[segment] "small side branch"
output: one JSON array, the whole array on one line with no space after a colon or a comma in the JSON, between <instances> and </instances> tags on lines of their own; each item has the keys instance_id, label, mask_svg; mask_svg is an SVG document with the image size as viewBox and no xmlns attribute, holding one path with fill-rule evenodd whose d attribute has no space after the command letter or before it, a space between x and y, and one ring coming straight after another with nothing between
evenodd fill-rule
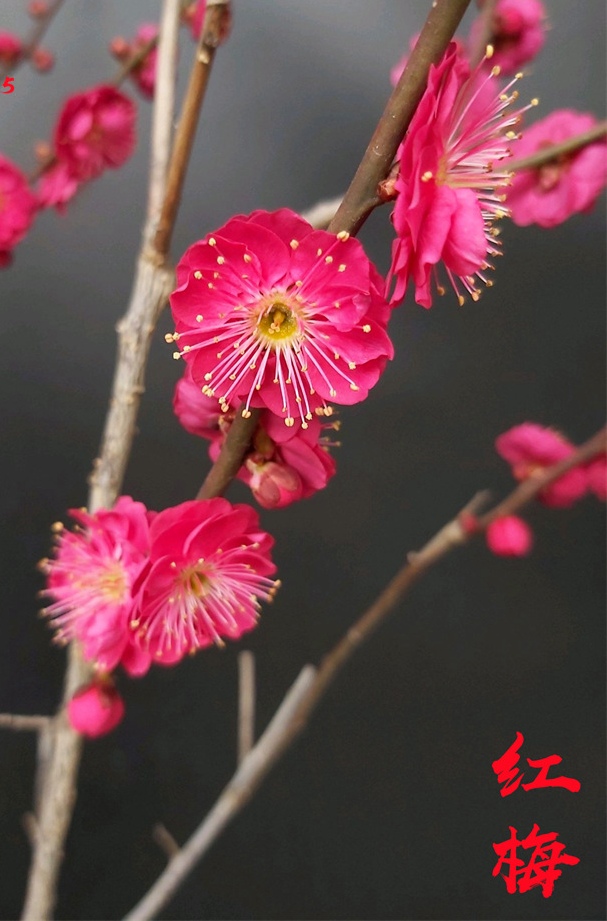
<instances>
[{"instance_id":1,"label":"small side branch","mask_svg":"<svg viewBox=\"0 0 607 921\"><path fill-rule=\"evenodd\" d=\"M572 137L560 143L544 147L527 157L510 161L506 161L507 169L517 172L523 170L536 168L574 152L607 136L607 119L587 131Z\"/></svg>"},{"instance_id":2,"label":"small side branch","mask_svg":"<svg viewBox=\"0 0 607 921\"><path fill-rule=\"evenodd\" d=\"M238 765L242 762L254 745L255 739L256 684L255 673L255 657L251 651L242 651L238 657L239 696L238 703Z\"/></svg>"},{"instance_id":3,"label":"small side branch","mask_svg":"<svg viewBox=\"0 0 607 921\"><path fill-rule=\"evenodd\" d=\"M40 732L46 729L50 723L52 718L50 717L38 715L18 715L14 714L0 713L0 728L5 728L20 731L31 731Z\"/></svg>"}]
</instances>

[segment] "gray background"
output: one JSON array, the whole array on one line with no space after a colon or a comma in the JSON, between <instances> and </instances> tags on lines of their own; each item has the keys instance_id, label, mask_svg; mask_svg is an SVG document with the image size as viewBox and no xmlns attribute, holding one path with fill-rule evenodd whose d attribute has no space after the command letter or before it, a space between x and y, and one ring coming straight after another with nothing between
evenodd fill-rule
<instances>
[{"instance_id":1,"label":"gray background","mask_svg":"<svg viewBox=\"0 0 607 921\"><path fill-rule=\"evenodd\" d=\"M323 702L310 727L166 910L166 918L604 918L603 783L604 719L603 512L590 498L569 511L529 509L538 544L532 556L519 562L496 559L479 543L446 559L352 662ZM491 446L497 433L527 419L558 426L577 442L592 434L604 419L604 210L602 205L552 231L504 226L504 249L491 291L462 309L448 296L427 313L409 298L390 325L398 355L365 404L344 410L338 475L327 490L293 508L261 515L277 540L276 557L285 587L245 646L256 650L259 679L259 731L304 662L316 662L399 567L405 553L421 544L482 486L502 495L512 487L508 471ZM138 152L124 169L89 186L63 217L44 213L0 280L3 357L0 365L3 447L0 459L2 547L0 710L51 713L59 695L64 655L50 646L46 626L36 619L37 560L48 551L50 523L85 501L85 481L98 446L113 364L115 323L126 306L145 202L149 105L142 101ZM243 0L235 3L234 35L218 55L174 241L174 255L237 212L287 205L299 210L346 187L389 92L388 72L424 19L428 3L375 0ZM61 918L119 918L139 898L165 863L150 834L159 820L184 842L235 767L236 643L136 681L120 680L128 715L116 733L87 747L58 908ZM0 149L28 169L33 139L48 137L63 97L114 72L104 47L115 33L131 35L139 21L157 17L157 2L68 0L47 38L58 59L52 76L17 71L14 95L0 99ZM152 352L147 389L125 490L157 510L192 497L207 468L206 445L181 430L171 412L172 387L180 371L161 335L171 326L164 317ZM537 118L557 107L574 107L603 117L605 17L602 0L552 1L549 42L522 87L522 99L541 96ZM1 917L19 914L29 851L19 818L30 808L34 738L0 734ZM525 835L535 821L543 831L555 831L581 864L565 870L550 900L537 891L509 897L501 880L492 878L493 842L506 839L511 824ZM525 733L524 757L561 754L563 772L582 781L579 795L556 789L501 796L490 766L518 731ZM361 238L381 271L387 270L391 232L386 208L367 223ZM0 27L25 32L24 1L0 0ZM180 87L184 87L192 43L183 32ZM249 501L239 484L232 497Z\"/></svg>"}]
</instances>

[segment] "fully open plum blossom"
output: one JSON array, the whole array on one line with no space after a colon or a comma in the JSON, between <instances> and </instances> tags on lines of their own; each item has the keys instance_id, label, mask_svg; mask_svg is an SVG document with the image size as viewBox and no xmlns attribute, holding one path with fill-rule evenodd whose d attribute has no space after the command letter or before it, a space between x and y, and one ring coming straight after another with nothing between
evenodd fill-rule
<instances>
[{"instance_id":1,"label":"fully open plum blossom","mask_svg":"<svg viewBox=\"0 0 607 921\"><path fill-rule=\"evenodd\" d=\"M30 190L25 176L13 162L0 154L0 268L10 263L12 249L23 239L32 223L38 207L38 202L35 196Z\"/></svg>"},{"instance_id":2,"label":"fully open plum blossom","mask_svg":"<svg viewBox=\"0 0 607 921\"><path fill-rule=\"evenodd\" d=\"M328 450L330 443L323 432L327 427L336 428L338 423L323 423L315 415L305 430L298 418L292 427L286 427L277 416L264 409L261 414L251 447L237 476L249 486L260 505L267 508L278 508L307 497L326 486L336 469L335 462ZM235 409L222 413L216 400L202 393L193 380L188 366L185 373L176 386L173 405L177 417L186 430L212 441L209 451L212 460L216 460L235 416Z\"/></svg>"},{"instance_id":3,"label":"fully open plum blossom","mask_svg":"<svg viewBox=\"0 0 607 921\"><path fill-rule=\"evenodd\" d=\"M227 410L230 405L243 403L242 415L249 416L251 407L266 407L292 426L298 417L304 430L315 413L332 414L328 402L351 404L364 400L394 352L386 331L390 310L382 293L383 281L365 254L361 244L344 231L337 236L313 228L293 211L282 209L271 213L260 211L230 219L225 226L188 249L177 266L178 286L170 298L180 353L190 364L194 381Z\"/></svg>"},{"instance_id":4,"label":"fully open plum blossom","mask_svg":"<svg viewBox=\"0 0 607 921\"><path fill-rule=\"evenodd\" d=\"M392 219L397 235L393 245L389 282L396 280L392 302L400 302L410 279L414 281L416 302L425 307L432 306L432 278L436 276L436 266L441 260L461 304L464 300L461 287L476 300L480 293L477 280L490 285L485 274L491 257L498 252L493 222L506 214L501 191L509 182L511 176L500 164L510 155L509 144L521 114L507 111L516 94L497 86L489 92L499 70L472 72L452 42L439 65L431 67L427 88L398 152L399 170L395 185L397 195ZM441 294L444 290L437 278L436 287Z\"/></svg>"},{"instance_id":5,"label":"fully open plum blossom","mask_svg":"<svg viewBox=\"0 0 607 921\"><path fill-rule=\"evenodd\" d=\"M132 675L142 674L149 668L150 660L132 641L130 623L133 600L132 588L146 561L149 548L149 521L151 517L143 504L123 495L111 510L100 510L93 515L81 510L71 510L70 514L81 526L74 533L57 525L57 544L53 559L43 561L42 566L47 575L47 588L44 594L56 600L44 610L57 631L57 639L65 643L75 639L81 643L84 657L104 671L110 671L120 663Z\"/></svg>"},{"instance_id":6,"label":"fully open plum blossom","mask_svg":"<svg viewBox=\"0 0 607 921\"><path fill-rule=\"evenodd\" d=\"M178 662L187 654L215 643L222 645L222 637L237 638L257 624L260 600L271 600L278 586L270 577L276 571L269 554L274 541L269 534L260 530L258 517L254 510L244 505L231 505L226 499L217 498L203 501L192 500L162 511L156 516L150 527L151 544L149 561L137 582L139 589L132 621L139 647L161 664L169 665Z\"/></svg>"},{"instance_id":7,"label":"fully open plum blossom","mask_svg":"<svg viewBox=\"0 0 607 921\"><path fill-rule=\"evenodd\" d=\"M95 738L111 732L123 719L125 710L124 703L110 679L101 677L95 679L92 683L78 690L67 704L67 712L69 723L75 731L90 738Z\"/></svg>"},{"instance_id":8,"label":"fully open plum blossom","mask_svg":"<svg viewBox=\"0 0 607 921\"><path fill-rule=\"evenodd\" d=\"M500 556L517 557L526 555L531 551L533 543L533 534L528 524L518 516L511 515L498 518L489 524L486 531L486 539L489 549L495 554Z\"/></svg>"},{"instance_id":9,"label":"fully open plum blossom","mask_svg":"<svg viewBox=\"0 0 607 921\"><path fill-rule=\"evenodd\" d=\"M521 481L533 476L542 474L545 469L570 456L575 450L575 446L557 432L534 423L526 422L511 429L499 436L494 444L499 455L512 466L512 472L516 479ZM587 473L581 468L575 467L540 492L538 497L545 505L555 507L568 507L584 496L587 490Z\"/></svg>"},{"instance_id":10,"label":"fully open plum blossom","mask_svg":"<svg viewBox=\"0 0 607 921\"><path fill-rule=\"evenodd\" d=\"M573 214L590 210L607 183L607 140L603 138L591 144L557 158L535 169L517 171L506 201L513 221L520 226L526 226L534 223L546 228L553 227L563 222ZM572 110L558 110L526 129L523 137L515 142L512 148L515 158L524 158L533 154L545 147L565 141L594 127L596 120L593 115Z\"/></svg>"},{"instance_id":11,"label":"fully open plum blossom","mask_svg":"<svg viewBox=\"0 0 607 921\"><path fill-rule=\"evenodd\" d=\"M494 51L493 63L501 67L503 74L513 74L536 56L544 45L547 22L546 10L541 0L498 0L493 11L489 39ZM485 27L480 15L474 22L471 32L469 45L474 47Z\"/></svg>"},{"instance_id":12,"label":"fully open plum blossom","mask_svg":"<svg viewBox=\"0 0 607 921\"><path fill-rule=\"evenodd\" d=\"M20 60L23 53L23 43L19 37L5 31L0 31L0 64L4 70L10 69Z\"/></svg>"}]
</instances>

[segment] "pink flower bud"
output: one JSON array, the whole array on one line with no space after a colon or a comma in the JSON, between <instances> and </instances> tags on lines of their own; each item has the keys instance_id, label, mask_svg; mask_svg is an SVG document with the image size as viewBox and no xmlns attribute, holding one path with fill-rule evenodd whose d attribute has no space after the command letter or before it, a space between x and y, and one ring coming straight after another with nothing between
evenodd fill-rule
<instances>
[{"instance_id":1,"label":"pink flower bud","mask_svg":"<svg viewBox=\"0 0 607 921\"><path fill-rule=\"evenodd\" d=\"M486 538L489 549L495 554L501 556L525 556L530 552L533 544L533 534L527 523L517 516L506 516L495 520L487 527Z\"/></svg>"},{"instance_id":2,"label":"pink flower bud","mask_svg":"<svg viewBox=\"0 0 607 921\"><path fill-rule=\"evenodd\" d=\"M123 36L115 36L109 44L108 49L111 55L117 59L120 60L126 59L130 53L130 45Z\"/></svg>"},{"instance_id":3,"label":"pink flower bud","mask_svg":"<svg viewBox=\"0 0 607 921\"><path fill-rule=\"evenodd\" d=\"M287 505L302 498L304 490L301 478L296 470L289 466L282 465L271 461L258 466L249 461L247 465L253 472L250 483L253 494L261 506L267 508L279 508Z\"/></svg>"},{"instance_id":4,"label":"pink flower bud","mask_svg":"<svg viewBox=\"0 0 607 921\"><path fill-rule=\"evenodd\" d=\"M54 66L55 58L51 52L43 48L36 48L31 57L31 61L35 69L39 72L47 72Z\"/></svg>"},{"instance_id":5,"label":"pink flower bud","mask_svg":"<svg viewBox=\"0 0 607 921\"><path fill-rule=\"evenodd\" d=\"M42 18L48 14L48 3L43 0L31 0L27 7L27 11L30 17L35 18Z\"/></svg>"},{"instance_id":6,"label":"pink flower bud","mask_svg":"<svg viewBox=\"0 0 607 921\"><path fill-rule=\"evenodd\" d=\"M67 708L68 717L70 724L75 731L90 738L95 738L108 733L112 730L122 721L125 711L124 702L113 685L107 680L97 680L79 690L69 702Z\"/></svg>"}]
</instances>

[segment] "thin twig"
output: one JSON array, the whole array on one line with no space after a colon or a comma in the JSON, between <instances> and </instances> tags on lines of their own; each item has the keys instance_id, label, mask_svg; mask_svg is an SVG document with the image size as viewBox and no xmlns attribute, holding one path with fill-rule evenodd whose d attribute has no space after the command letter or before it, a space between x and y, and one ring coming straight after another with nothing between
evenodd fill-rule
<instances>
[{"instance_id":1,"label":"thin twig","mask_svg":"<svg viewBox=\"0 0 607 921\"><path fill-rule=\"evenodd\" d=\"M199 115L204 98L216 49L228 34L231 14L228 0L207 0L207 10L196 53L175 138L172 157L167 180L167 189L163 207L154 241L154 249L161 256L165 256L168 252L192 147Z\"/></svg>"},{"instance_id":2,"label":"thin twig","mask_svg":"<svg viewBox=\"0 0 607 921\"><path fill-rule=\"evenodd\" d=\"M179 853L180 848L174 837L162 823L157 823L152 830L152 836L154 840L164 853L168 860L170 860Z\"/></svg>"},{"instance_id":3,"label":"thin twig","mask_svg":"<svg viewBox=\"0 0 607 921\"><path fill-rule=\"evenodd\" d=\"M314 227L320 229L326 229L337 212L344 196L343 194L333 198L322 200L307 210L302 213L302 217L310 224Z\"/></svg>"},{"instance_id":4,"label":"thin twig","mask_svg":"<svg viewBox=\"0 0 607 921\"><path fill-rule=\"evenodd\" d=\"M245 758L231 780L220 795L211 811L188 841L170 861L164 871L146 895L125 918L125 921L150 921L168 901L233 816L246 804L258 785L257 779L261 771L265 773L280 754L280 743L286 728L290 725L294 713L309 690L315 678L315 669L309 665L304 667L296 680L287 693L267 728L255 746Z\"/></svg>"},{"instance_id":5,"label":"thin twig","mask_svg":"<svg viewBox=\"0 0 607 921\"><path fill-rule=\"evenodd\" d=\"M239 654L238 659L239 696L238 701L238 756L237 763L240 764L255 744L256 683L255 678L255 657L253 652L245 650Z\"/></svg>"},{"instance_id":6,"label":"thin twig","mask_svg":"<svg viewBox=\"0 0 607 921\"><path fill-rule=\"evenodd\" d=\"M484 516L479 517L474 531L464 528L462 521L465 515L474 514L487 498L487 492L477 493L468 504L418 551L408 555L407 561L372 604L325 657L317 671L311 666L306 666L295 685L291 688L266 731L249 753L202 823L161 874L145 896L126 917L124 921L149 921L165 906L184 880L228 824L250 799L276 762L302 732L316 707L343 667L356 651L394 611L414 584L437 562L457 547L465 544L484 531L495 518L518 511L534 499L540 492L570 469L586 463L607 449L607 429L602 429L566 459L520 485L502 502ZM284 709L288 701L290 705L287 713Z\"/></svg>"},{"instance_id":7,"label":"thin twig","mask_svg":"<svg viewBox=\"0 0 607 921\"><path fill-rule=\"evenodd\" d=\"M230 428L218 459L212 466L196 496L197 499L207 499L222 495L225 490L240 468L243 459L250 444L258 422L260 410L251 410L246 418L239 412Z\"/></svg>"},{"instance_id":8,"label":"thin twig","mask_svg":"<svg viewBox=\"0 0 607 921\"><path fill-rule=\"evenodd\" d=\"M579 149L604 138L607 134L607 120L599 123L587 131L557 144L547 146L526 157L506 162L508 170L517 171L536 168L574 152Z\"/></svg>"},{"instance_id":9,"label":"thin twig","mask_svg":"<svg viewBox=\"0 0 607 921\"><path fill-rule=\"evenodd\" d=\"M134 419L143 387L143 373L155 319L166 302L174 274L159 260L150 260L146 249L155 232L157 216L150 211L147 216L142 252L138 260L134 285L128 310L120 325L119 355L102 449L90 482L89 508L93 511L101 507L111 507L118 493L134 435ZM54 741L44 776L38 820L39 827L22 917L28 921L51 917L56 898L57 881L63 854L63 848L75 801L77 775L83 744L82 737L70 728L63 707L53 721ZM173 107L164 87L175 82L176 49L163 50L164 44L177 42L177 27L161 32L159 58L160 71L154 105L154 120L161 120L164 124L153 129L154 143L169 136L173 120ZM69 649L63 699L64 706L79 685L90 679L91 667L82 658L76 644L72 643ZM150 191L148 198L149 207L164 195L166 179L163 170L153 170L149 184L158 184L158 191ZM180 0L164 0L163 24L167 23L170 15L177 22L180 11Z\"/></svg>"},{"instance_id":10,"label":"thin twig","mask_svg":"<svg viewBox=\"0 0 607 921\"><path fill-rule=\"evenodd\" d=\"M47 728L52 718L47 716L35 715L23 715L0 713L0 728L6 728L19 731L26 730L39 732Z\"/></svg>"},{"instance_id":11,"label":"thin twig","mask_svg":"<svg viewBox=\"0 0 607 921\"><path fill-rule=\"evenodd\" d=\"M48 29L54 17L57 13L65 0L53 0L49 4L46 12L36 20L29 37L23 46L23 51L17 62L7 69L6 68L0 72L0 85L4 82L5 77L13 74L24 61L30 59L42 40Z\"/></svg>"}]
</instances>

